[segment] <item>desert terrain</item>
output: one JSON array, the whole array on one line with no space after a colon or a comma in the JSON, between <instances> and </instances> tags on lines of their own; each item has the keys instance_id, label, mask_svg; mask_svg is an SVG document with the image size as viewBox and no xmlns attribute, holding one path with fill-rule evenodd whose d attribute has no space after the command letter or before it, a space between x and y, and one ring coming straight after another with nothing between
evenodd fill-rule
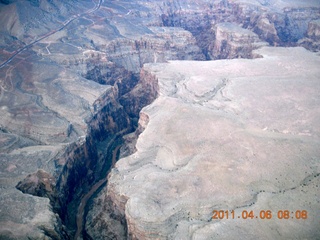
<instances>
[{"instance_id":1,"label":"desert terrain","mask_svg":"<svg viewBox=\"0 0 320 240\"><path fill-rule=\"evenodd\" d=\"M40 1L9 0L0 2L0 239L320 239L320 54L320 3L316 0L299 1L279 0L266 1L250 0L170 0L108 1L104 0Z\"/></svg>"}]
</instances>

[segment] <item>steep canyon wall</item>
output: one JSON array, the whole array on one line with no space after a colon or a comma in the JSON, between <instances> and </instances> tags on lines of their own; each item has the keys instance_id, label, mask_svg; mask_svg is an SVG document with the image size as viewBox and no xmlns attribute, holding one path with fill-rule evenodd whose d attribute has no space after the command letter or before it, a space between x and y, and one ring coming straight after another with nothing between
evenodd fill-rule
<instances>
[{"instance_id":1,"label":"steep canyon wall","mask_svg":"<svg viewBox=\"0 0 320 240\"><path fill-rule=\"evenodd\" d=\"M115 192L113 187L103 188L84 210L83 228L78 226L77 217L81 200L94 185L105 179L113 160L113 150L121 145L119 156L124 157L136 151L135 141L148 123L148 115L140 111L158 96L159 87L156 75L141 68L147 63L159 63L174 60L201 60L244 58L254 58L252 51L263 46L303 46L314 51L319 50L319 4L309 1L304 4L280 2L263 3L256 1L158 1L116 2L82 1L63 4L59 2L45 1L38 3L31 1L14 1L1 3L0 10L1 32L1 61L5 61L19 49L28 47L1 67L1 123L1 185L4 192L2 200L4 210L16 208L20 210L8 210L4 215L0 234L9 238L40 238L46 236L53 239L70 239L80 230L84 237L97 239L112 235L120 239L138 235L128 222L125 205L128 198ZM29 210L20 219L21 203L25 202ZM45 35L49 36L29 46L37 37ZM15 186L21 191L35 196L30 196L17 191ZM15 233L12 226L21 229ZM10 207L9 198L15 199ZM54 14L47 13L54 9Z\"/></svg>"}]
</instances>

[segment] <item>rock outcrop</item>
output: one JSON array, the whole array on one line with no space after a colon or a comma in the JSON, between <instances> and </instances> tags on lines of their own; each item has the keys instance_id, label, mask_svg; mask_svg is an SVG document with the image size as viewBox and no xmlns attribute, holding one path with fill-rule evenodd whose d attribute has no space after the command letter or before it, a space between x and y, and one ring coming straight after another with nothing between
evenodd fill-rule
<instances>
[{"instance_id":1,"label":"rock outcrop","mask_svg":"<svg viewBox=\"0 0 320 240\"><path fill-rule=\"evenodd\" d=\"M156 0L126 1L23 1L0 1L0 194L0 239L40 239L101 238L108 235L116 238L153 236L170 233L174 232L175 226L168 223L167 216L174 212L169 221L186 217L189 212L181 211L171 210L165 213L157 226L152 223L137 225L138 213L133 211L129 204L136 204L138 210L140 198L156 212L154 203L162 207L163 196L152 196L153 175L145 175L150 189L127 185L119 177L150 169L167 170L179 179L179 168L188 162L188 158L178 158L171 162L169 156L181 153L179 148L203 152L202 147L195 149L191 146L180 145L163 149L157 145L152 146L152 151L141 157L139 152L147 150L153 139L145 146L140 145L153 124L154 116L161 106L140 112L143 107L149 105L159 94L161 99L169 94L182 96L183 100L196 106L207 105L207 100L217 108L226 108L227 114L241 110L242 98L229 104L229 99L210 102L208 98L225 93L221 90L228 85L229 74L225 75L210 85L215 87L206 93L206 82L197 93L192 93L195 81L177 87L164 86L150 64L141 70L146 63L161 63L173 60L200 60L201 62L190 65L191 70L205 60L227 58L250 58L259 56L259 52L252 54L252 50L265 45L302 46L314 51L319 51L319 2L311 0L301 2L292 1L225 0L210 2L205 0L165 1ZM176 126L168 120L156 124L158 129L153 132L157 136L165 130L173 139L192 138L204 143L204 149L209 149L204 132L199 131L199 139L192 135L175 135ZM186 190L177 187L177 191L190 193L201 184L201 178L190 177ZM109 171L119 156L124 159L112 173L111 180L105 188ZM120 166L127 160L136 168L131 173L124 173ZM298 65L286 65L281 59L279 68L296 70ZM156 166L146 164L148 157L153 158L157 152ZM189 223L184 222L178 227L177 236L186 229ZM178 81L184 78L184 73L167 76ZM169 187L183 184L172 179L172 183L167 182ZM297 134L313 134L303 129L292 133ZM131 190L143 195L130 198ZM256 120L256 112L244 113ZM302 124L305 120L301 115L296 125ZM234 130L244 130L230 122ZM177 130L183 127L183 121L177 123ZM178 115L179 103L173 102ZM272 126L279 131L294 131L279 128ZM282 108L278 105L274 106L278 113ZM196 125L199 118L190 118ZM243 199L247 199L248 193L244 191ZM186 104L186 112L193 110ZM307 59L318 59L306 54ZM316 120L309 125L317 127ZM231 69L240 74L239 69ZM179 114L188 118L189 114ZM172 128L167 129L163 122ZM190 212L193 217L198 213ZM219 140L211 145L215 147ZM142 176L138 175L139 184ZM306 188L314 187L311 183ZM190 207L186 201L186 209ZM185 157L190 153L186 150Z\"/></svg>"},{"instance_id":2,"label":"rock outcrop","mask_svg":"<svg viewBox=\"0 0 320 240\"><path fill-rule=\"evenodd\" d=\"M315 1L307 1L303 2L295 1L290 2L286 1L267 1L263 2L259 1L243 1L229 1L235 14L236 19L235 21L239 23L245 28L251 29L258 34L261 39L272 45L280 45L287 46L294 45L298 40L303 38L307 30L309 22L319 18L319 12L317 11L318 3Z\"/></svg>"},{"instance_id":3,"label":"rock outcrop","mask_svg":"<svg viewBox=\"0 0 320 240\"><path fill-rule=\"evenodd\" d=\"M257 34L256 34L251 31L242 28L235 24L229 23L220 23L215 25L215 30L214 28L215 35L215 39L213 48L210 52L213 59L222 59L245 58L252 58L252 50L256 49L269 44L260 40Z\"/></svg>"},{"instance_id":4,"label":"rock outcrop","mask_svg":"<svg viewBox=\"0 0 320 240\"><path fill-rule=\"evenodd\" d=\"M46 197L50 198L53 193L55 185L55 180L53 176L43 170L39 169L36 173L30 174L22 181L20 181L16 187L18 189L24 193L27 193L31 195L42 197Z\"/></svg>"},{"instance_id":5,"label":"rock outcrop","mask_svg":"<svg viewBox=\"0 0 320 240\"><path fill-rule=\"evenodd\" d=\"M305 47L307 49L313 51L319 51L320 49L320 20L317 20L309 22L308 29L307 33L305 38L304 38L299 41L300 45Z\"/></svg>"},{"instance_id":6,"label":"rock outcrop","mask_svg":"<svg viewBox=\"0 0 320 240\"><path fill-rule=\"evenodd\" d=\"M311 40L320 41L320 20L317 20L309 22L307 34L307 37L313 39Z\"/></svg>"},{"instance_id":7,"label":"rock outcrop","mask_svg":"<svg viewBox=\"0 0 320 240\"><path fill-rule=\"evenodd\" d=\"M94 219L88 227L92 227L91 233L93 238L103 234L103 223L109 219L98 214L111 202L119 214L126 219L129 239L187 239L191 237L199 239L219 238L264 239L288 239L297 238L314 239L319 238L320 234L318 226L320 166L318 159L320 155L319 148L320 127L317 120L320 116L319 101L319 56L300 48L263 48L255 53L264 57L252 60L239 60L204 62L188 62L174 61L163 64L146 64L143 70L155 76L159 83L159 96L153 103L142 110L142 123L148 115L147 126L138 139L135 153L118 161L109 177L107 190L95 202L90 218ZM289 216L282 220L282 212L287 209ZM268 220L264 219L266 210L271 212ZM220 212L216 217L215 211ZM244 214L252 212L250 216Z\"/></svg>"},{"instance_id":8,"label":"rock outcrop","mask_svg":"<svg viewBox=\"0 0 320 240\"><path fill-rule=\"evenodd\" d=\"M122 39L117 41L113 41L104 48L100 49L104 52L107 52L110 60L118 65L123 66L128 70L139 74L139 72L144 63L155 62L164 62L170 60L193 60L191 59L199 60L203 60L205 59L200 49L196 44L195 40L191 33L180 28L160 27L150 27L151 34L141 36L137 39Z\"/></svg>"}]
</instances>

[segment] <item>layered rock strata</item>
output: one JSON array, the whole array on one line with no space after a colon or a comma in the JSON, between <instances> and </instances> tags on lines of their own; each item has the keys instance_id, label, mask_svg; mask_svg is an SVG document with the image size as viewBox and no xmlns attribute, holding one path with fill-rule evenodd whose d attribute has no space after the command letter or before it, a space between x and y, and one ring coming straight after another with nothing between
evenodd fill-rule
<instances>
[{"instance_id":1,"label":"layered rock strata","mask_svg":"<svg viewBox=\"0 0 320 240\"><path fill-rule=\"evenodd\" d=\"M114 86L101 84L83 78L68 71L60 72L60 77L55 75L59 71L48 71L45 78L30 75L19 83L19 77L13 78L11 90L2 88L2 104L7 101L6 106L1 108L2 114L2 144L1 163L3 167L1 174L3 190L3 209L1 235L11 238L40 238L44 235L58 239L73 235L76 230L76 218L78 206L83 195L90 190L91 186L105 177L112 163L109 155L113 148L120 144L123 135L134 131L140 109L151 102L157 94L157 86L155 81L150 81L146 79L133 81L133 75L126 72L114 82ZM19 221L20 204L25 201L28 206L24 221ZM17 74L23 72L24 67L18 64L13 72ZM11 98L10 94L22 96L18 99ZM19 231L15 231L11 228L14 222ZM44 216L40 219L38 211L42 211ZM49 64L45 63L46 69L50 69ZM36 198L22 193L39 196ZM57 215L49 214L53 210ZM39 69L36 73L44 73Z\"/></svg>"},{"instance_id":2,"label":"layered rock strata","mask_svg":"<svg viewBox=\"0 0 320 240\"><path fill-rule=\"evenodd\" d=\"M231 22L245 29L250 30L257 34L260 40L267 42L271 45L290 46L294 46L298 45L298 41L304 37L308 29L309 22L319 19L319 3L313 0L301 2L297 1L265 1L265 2L253 0L232 0L228 1L220 1L209 3L200 1L195 3L191 1L169 1L159 7L163 26L178 26L188 30L195 36L198 44L201 48L207 59L213 59L210 55L210 49L213 49L215 36L215 25L224 22Z\"/></svg>"},{"instance_id":3,"label":"layered rock strata","mask_svg":"<svg viewBox=\"0 0 320 240\"><path fill-rule=\"evenodd\" d=\"M124 157L136 151L135 141L149 121L149 114L140 111L142 107L149 104L158 93L157 76L148 69L140 71L144 63L156 63L171 60L203 60L218 56L219 58L252 57L250 51L264 41L272 45L280 44L286 46L300 44L316 51L317 29L314 25L319 17L319 2L310 0L301 2L295 1L218 1L213 3L205 1L74 1L67 2L49 1L12 1L0 2L0 116L0 166L1 200L0 237L7 239L67 239L74 236L81 237L82 225L86 226L83 237L97 236L97 232L101 231L103 236L110 234L120 239L128 235L139 236L141 229L133 230L134 221L125 215L124 208L127 199L124 195L121 204L117 200L116 190L107 196L110 201L105 202L103 194L108 190L103 190L101 196L95 200L105 212L96 218L96 210L89 211L90 199L85 200L98 184L106 182L106 175L116 156ZM232 31L226 31L222 38L216 38L216 33L227 21L233 24ZM307 44L298 41L306 32ZM227 41L227 51L220 47L223 41ZM236 46L240 41L244 49ZM88 223L84 222L88 211ZM210 94L216 94L218 90L213 90ZM226 85L223 80L218 86ZM176 79L180 79L181 75L176 74Z\"/></svg>"},{"instance_id":4,"label":"layered rock strata","mask_svg":"<svg viewBox=\"0 0 320 240\"><path fill-rule=\"evenodd\" d=\"M252 50L256 49L269 44L260 40L257 34L256 34L251 31L242 28L235 24L229 23L222 23L216 24L214 29L215 35L215 42L213 48L210 52L213 59L222 59L245 58L252 58Z\"/></svg>"},{"instance_id":5,"label":"layered rock strata","mask_svg":"<svg viewBox=\"0 0 320 240\"><path fill-rule=\"evenodd\" d=\"M320 20L313 20L315 21L311 21L308 26L308 30L305 38L304 38L299 41L300 45L305 47L305 48L310 50L313 51L319 51L320 49Z\"/></svg>"},{"instance_id":6,"label":"layered rock strata","mask_svg":"<svg viewBox=\"0 0 320 240\"><path fill-rule=\"evenodd\" d=\"M156 81L139 81L139 68L146 61L164 61L168 59L202 59L201 52L196 45L191 34L183 29L155 28L148 30L138 38L128 39L104 40L105 46L98 42L98 36L92 35L94 41L78 39L81 34L92 34L94 28L84 27L75 32L71 26L87 26L86 17L82 21L74 21L65 29L28 48L2 68L1 91L1 162L3 166L1 174L3 194L2 202L1 235L7 238L42 238L47 237L61 239L73 236L78 228L76 217L81 199L95 183L104 178L111 165L111 150L121 143L123 135L133 131L136 127L140 109L151 102L157 93ZM26 202L27 208L24 219L20 221L21 202ZM96 27L105 27L104 22L97 21ZM37 196L23 195L22 192Z\"/></svg>"},{"instance_id":7,"label":"layered rock strata","mask_svg":"<svg viewBox=\"0 0 320 240\"><path fill-rule=\"evenodd\" d=\"M291 239L295 238L316 239L320 237L318 217L319 216L320 154L319 97L319 56L300 48L263 48L255 53L264 57L252 60L238 60L206 62L188 62L174 61L164 64L147 64L143 69L158 78L159 86L159 96L153 103L142 110L140 123L146 127L139 137L136 145L137 151L130 156L119 160L109 176L108 187L95 203L90 218L92 239L103 235L102 229L107 218L100 214L111 200L116 212L126 218L129 239L204 239L219 238L264 239ZM224 212L224 217L213 219L214 210ZM290 217L281 220L281 211L289 210ZM264 219L264 211L270 211L271 216L268 220ZM251 212L255 215L247 218L244 213ZM227 219L225 211L229 214ZM302 210L305 215L301 217Z\"/></svg>"}]
</instances>

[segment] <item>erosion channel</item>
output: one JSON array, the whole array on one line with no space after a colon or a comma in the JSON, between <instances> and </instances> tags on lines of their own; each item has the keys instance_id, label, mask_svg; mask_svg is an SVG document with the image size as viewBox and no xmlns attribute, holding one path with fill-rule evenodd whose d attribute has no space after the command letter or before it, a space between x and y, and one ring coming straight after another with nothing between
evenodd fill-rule
<instances>
[{"instance_id":1,"label":"erosion channel","mask_svg":"<svg viewBox=\"0 0 320 240\"><path fill-rule=\"evenodd\" d=\"M77 230L74 239L78 239L78 238L81 234L83 230L84 222L86 216L84 215L85 211L84 211L87 204L91 197L93 197L100 187L107 183L107 177L105 178L100 180L100 181L93 185L93 186L90 190L81 200L80 204L78 208L77 217ZM113 151L112 154L112 167L116 163L119 150L121 146L122 145L117 145Z\"/></svg>"},{"instance_id":2,"label":"erosion channel","mask_svg":"<svg viewBox=\"0 0 320 240\"><path fill-rule=\"evenodd\" d=\"M116 179L118 168L111 169L118 158L134 157L135 143L149 121L148 115L142 109L160 99L160 89L168 85L168 97L184 94L181 99L198 106L207 105L210 98L220 97L217 109L230 105L230 109L237 109L238 99L233 103L225 95L230 75L235 74L239 68L232 69L218 79L214 74L209 82L195 76L193 82L174 69L158 83L157 73L166 73L167 64L159 68L151 66L175 60L197 61L195 65L214 60L241 58L250 59L260 57L254 50L267 46L295 47L301 46L311 51L320 51L319 1L286 1L230 0L176 0L106 1L102 0L80 1L24 1L0 1L0 186L0 239L132 239L148 239L149 235L157 239L166 238L168 231L175 235L175 218L189 219L190 210L176 212L176 206L165 213L174 212L161 227L156 220L154 226L145 228L130 215L139 218L137 207L128 208L137 210L126 216L126 202L130 197L119 190L124 182L113 184L121 186L112 192L112 179ZM207 119L207 114L200 118L192 110L183 120L193 120L184 132L189 133L195 122ZM168 192L158 193L158 188L150 181L148 187L154 186L156 194L161 199L149 198L151 206L156 206ZM188 232L186 222L182 221L177 232L183 234ZM167 149L161 149L159 156L175 155ZM168 187L173 189L179 178L173 177ZM222 70L227 67L228 59L217 62L226 65L216 67ZM200 176L190 186L201 186ZM130 205L136 201L141 205L150 206L132 197ZM181 82L181 87L170 87L171 82ZM182 124L178 124L167 132L173 133ZM154 136L163 128L158 123ZM218 140L210 145L209 150L222 141ZM198 87L207 92L193 92ZM149 151L158 151L156 144ZM192 149L183 145L179 149ZM148 163L144 167L149 169L152 165ZM169 165L163 167L173 171ZM216 70L209 67L205 71ZM258 85L254 91L262 89ZM248 72L249 66L242 71ZM145 160L153 159L148 155ZM186 134L186 138L195 139ZM148 174L139 174L142 178ZM125 174L132 174L131 169ZM175 105L170 103L168 109Z\"/></svg>"},{"instance_id":3,"label":"erosion channel","mask_svg":"<svg viewBox=\"0 0 320 240\"><path fill-rule=\"evenodd\" d=\"M151 80L129 74L130 78L127 79L121 78L121 86L117 87L117 81L113 87L113 91L118 91L113 95L118 96L111 100L106 98L107 104L101 100L102 107L97 115L93 116L89 124L90 132L84 143L77 146L62 156L63 161L68 161L57 183L56 190L52 198L52 202L66 227L69 236L74 235L74 239L77 239L83 235L84 226L87 212L91 198L95 196L102 186L106 184L109 171L115 163L119 154L120 148L122 147L124 154L130 154L130 150L125 150L127 145L132 143L127 142L124 137L129 134L138 136L138 123L139 113L143 106L152 102L157 94L157 85L155 79ZM70 160L71 168L67 167Z\"/></svg>"}]
</instances>

